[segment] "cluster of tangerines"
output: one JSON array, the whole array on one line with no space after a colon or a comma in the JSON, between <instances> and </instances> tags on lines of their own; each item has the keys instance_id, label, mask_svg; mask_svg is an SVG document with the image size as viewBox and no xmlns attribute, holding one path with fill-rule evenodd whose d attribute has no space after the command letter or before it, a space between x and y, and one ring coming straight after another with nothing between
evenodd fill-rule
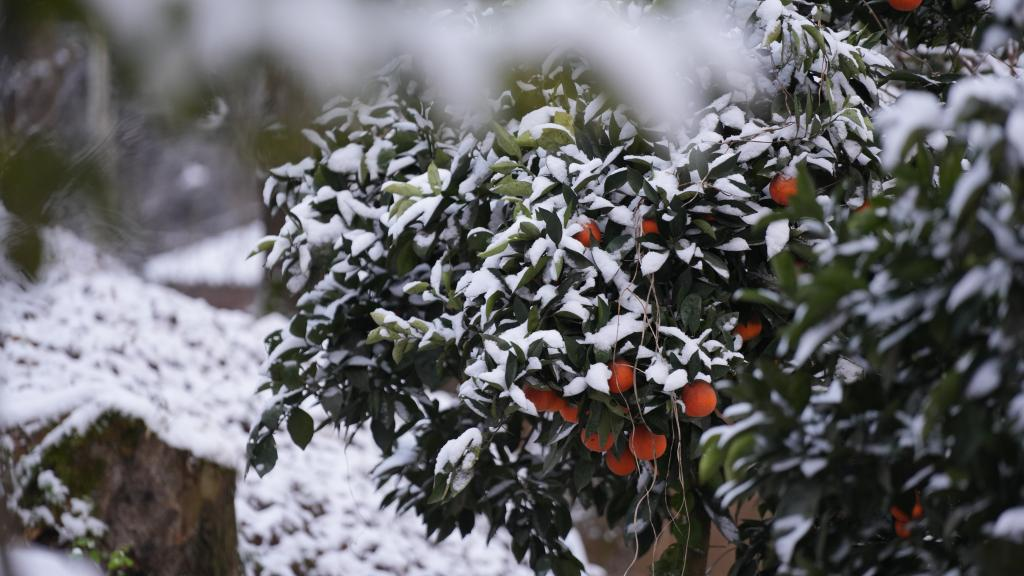
<instances>
[{"instance_id":1,"label":"cluster of tangerines","mask_svg":"<svg viewBox=\"0 0 1024 576\"><path fill-rule=\"evenodd\" d=\"M798 191L796 178L779 172L772 180L769 186L770 196L775 203L782 206L788 206L790 200ZM585 247L590 247L594 245L600 245L602 238L602 232L597 223L589 219L581 224L583 229L572 236ZM653 218L643 218L640 228L641 235L655 235L660 234L658 221ZM709 214L702 216L710 221L715 220L713 216Z\"/></svg>"},{"instance_id":2,"label":"cluster of tangerines","mask_svg":"<svg viewBox=\"0 0 1024 576\"><path fill-rule=\"evenodd\" d=\"M789 204L789 198L797 192L796 178L784 177L780 174L771 182L770 193L777 203L784 206ZM762 332L763 326L761 319L755 314L740 322L734 332L741 337L744 343L757 337ZM583 225L583 230L575 234L574 238L587 248L600 243L603 234L597 223L588 219ZM642 220L641 229L643 235L659 233L658 222L652 218L647 218ZM632 367L630 367L630 382L632 382Z\"/></svg>"},{"instance_id":3,"label":"cluster of tangerines","mask_svg":"<svg viewBox=\"0 0 1024 576\"><path fill-rule=\"evenodd\" d=\"M592 451L605 453L606 464L610 471L619 476L628 476L637 470L637 460L651 461L661 457L667 449L668 440L665 435L659 434L642 425L637 425L629 434L627 449L621 454L614 454L615 437L608 437L602 442L599 433L588 434L586 430L581 430L580 438L585 447ZM686 416L698 418L711 414L717 408L717 395L713 387L706 381L696 380L683 388L681 395ZM529 386L525 390L526 398L531 401L539 412L558 412L565 421L576 425L579 419L579 407L569 403L555 391ZM611 373L608 383L609 391L614 394L622 394L634 386L634 367L627 360L617 359L609 365ZM788 205L791 197L797 193L797 183L795 178L779 174L772 181L768 190L774 202L783 206ZM586 248L602 243L602 231L596 222L589 220L582 223L582 229L573 237ZM740 322L734 332L746 343L759 336L763 327L760 317L753 315ZM642 235L660 234L658 220L651 218L646 218L641 221L640 231Z\"/></svg>"},{"instance_id":4,"label":"cluster of tangerines","mask_svg":"<svg viewBox=\"0 0 1024 576\"><path fill-rule=\"evenodd\" d=\"M580 433L580 439L584 446L591 451L605 453L605 462L611 472L620 476L627 476L636 471L639 461L651 461L660 458L667 450L668 440L665 435L656 433L642 425L637 425L629 434L628 447L620 455L611 451L615 444L615 438L610 436L603 439L596 433L588 433L584 428ZM712 414L717 406L717 395L714 389L708 382L697 380L684 387L681 395L686 416L698 418ZM526 396L534 405L539 412L558 412L565 421L576 425L579 418L579 407L569 403L555 391L528 386L525 391ZM609 391L614 394L622 394L633 388L635 382L634 367L626 361L619 359L610 363L611 375L608 381Z\"/></svg>"}]
</instances>

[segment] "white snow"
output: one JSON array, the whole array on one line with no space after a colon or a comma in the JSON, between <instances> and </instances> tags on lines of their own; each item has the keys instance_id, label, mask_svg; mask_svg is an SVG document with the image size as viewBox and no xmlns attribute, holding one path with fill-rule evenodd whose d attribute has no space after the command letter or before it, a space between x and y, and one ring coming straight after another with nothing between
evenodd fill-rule
<instances>
[{"instance_id":1,"label":"white snow","mask_svg":"<svg viewBox=\"0 0 1024 576\"><path fill-rule=\"evenodd\" d=\"M327 160L327 166L329 170L338 173L358 173L364 156L362 146L352 143L333 151Z\"/></svg>"},{"instance_id":2,"label":"white snow","mask_svg":"<svg viewBox=\"0 0 1024 576\"><path fill-rule=\"evenodd\" d=\"M59 552L37 547L12 546L5 549L12 573L7 575L2 562L0 565L0 576L101 576L103 572L98 566L82 557L70 556Z\"/></svg>"},{"instance_id":3,"label":"white snow","mask_svg":"<svg viewBox=\"0 0 1024 576\"><path fill-rule=\"evenodd\" d=\"M792 560L796 545L807 533L813 525L813 518L797 515L790 515L775 519L772 523L772 532L775 537L775 550L784 566L788 566Z\"/></svg>"},{"instance_id":4,"label":"white snow","mask_svg":"<svg viewBox=\"0 0 1024 576\"><path fill-rule=\"evenodd\" d=\"M592 247L591 252L593 256L594 263L601 275L602 279L606 282L611 282L616 276L622 272L618 261L609 253L597 247Z\"/></svg>"},{"instance_id":5,"label":"white snow","mask_svg":"<svg viewBox=\"0 0 1024 576\"><path fill-rule=\"evenodd\" d=\"M1010 269L1004 260L996 258L986 266L978 266L971 269L961 277L951 290L946 305L947 310L952 311L972 297L980 293L989 296L997 292L1004 292L1008 289L1012 276Z\"/></svg>"},{"instance_id":6,"label":"white snow","mask_svg":"<svg viewBox=\"0 0 1024 576\"><path fill-rule=\"evenodd\" d=\"M792 360L793 365L798 366L802 365L821 345L845 324L848 318L845 314L839 314L808 329L801 336Z\"/></svg>"},{"instance_id":7,"label":"white snow","mask_svg":"<svg viewBox=\"0 0 1024 576\"><path fill-rule=\"evenodd\" d=\"M451 466L456 469L460 461L463 460L467 452L472 449L481 447L482 441L482 437L480 431L474 427L466 430L457 437L447 442L439 451L435 463L435 475L443 473L446 466Z\"/></svg>"},{"instance_id":8,"label":"white snow","mask_svg":"<svg viewBox=\"0 0 1024 576\"><path fill-rule=\"evenodd\" d=\"M482 296L486 299L493 293L502 289L503 285L500 279L489 270L484 269L462 276L457 284L457 291L462 292L467 300Z\"/></svg>"},{"instance_id":9,"label":"white snow","mask_svg":"<svg viewBox=\"0 0 1024 576\"><path fill-rule=\"evenodd\" d=\"M742 237L735 237L716 247L720 250L726 252L736 252L749 250L749 245Z\"/></svg>"},{"instance_id":10,"label":"white snow","mask_svg":"<svg viewBox=\"0 0 1024 576\"><path fill-rule=\"evenodd\" d=\"M957 181L949 200L949 211L955 217L959 217L963 209L974 193L986 183L992 176L992 170L987 158L983 156L977 160L971 168L965 171Z\"/></svg>"},{"instance_id":11,"label":"white snow","mask_svg":"<svg viewBox=\"0 0 1024 576\"><path fill-rule=\"evenodd\" d=\"M728 127L736 129L742 129L746 121L744 112L739 108L735 106L731 106L720 114L720 120L722 124Z\"/></svg>"},{"instance_id":12,"label":"white snow","mask_svg":"<svg viewBox=\"0 0 1024 576\"><path fill-rule=\"evenodd\" d=\"M782 14L784 10L783 6L780 0L765 0L758 6L755 13L758 19L765 23L772 23L777 20Z\"/></svg>"},{"instance_id":13,"label":"white snow","mask_svg":"<svg viewBox=\"0 0 1024 576\"><path fill-rule=\"evenodd\" d=\"M827 460L823 458L810 458L800 463L800 469L803 475L808 478L812 477L827 466Z\"/></svg>"},{"instance_id":14,"label":"white snow","mask_svg":"<svg viewBox=\"0 0 1024 576\"><path fill-rule=\"evenodd\" d=\"M644 275L650 275L656 273L663 266L669 255L669 252L656 252L652 251L645 254L641 259L641 273Z\"/></svg>"},{"instance_id":15,"label":"white snow","mask_svg":"<svg viewBox=\"0 0 1024 576\"><path fill-rule=\"evenodd\" d=\"M255 394L264 379L257 370L265 354L261 338L282 323L280 318L257 319L239 312L219 310L170 290L141 281L125 268L65 232L48 232L46 242L54 260L35 285L22 284L0 264L0 387L5 399L0 405L0 429L16 426L26 430L48 430L42 445L59 442L63 435L86 428L108 410L140 417L163 442L242 473L249 428L267 399ZM240 554L248 574L297 574L296 569L329 576L404 574L458 576L533 574L511 556L508 532L500 531L489 544L483 521L465 540L456 535L436 544L426 538L423 522L414 514L378 509L381 499L372 470L382 459L368 430L359 429L349 443L325 430L304 451L280 437L278 467L262 479L253 474L239 481L236 498ZM75 525L90 522L81 505L72 505L66 520ZM54 568L25 574L62 574Z\"/></svg>"},{"instance_id":16,"label":"white snow","mask_svg":"<svg viewBox=\"0 0 1024 576\"><path fill-rule=\"evenodd\" d=\"M260 283L264 276L264 255L249 256L264 235L263 225L257 221L248 225L232 229L189 245L160 254L148 260L144 265L143 274L149 281L180 286L221 286L254 287Z\"/></svg>"},{"instance_id":17,"label":"white snow","mask_svg":"<svg viewBox=\"0 0 1024 576\"><path fill-rule=\"evenodd\" d=\"M609 351L621 340L646 329L646 324L634 313L627 313L613 316L607 324L596 332L584 334L583 344L593 344L598 350Z\"/></svg>"},{"instance_id":18,"label":"white snow","mask_svg":"<svg viewBox=\"0 0 1024 576\"><path fill-rule=\"evenodd\" d=\"M535 405L526 396L524 391L519 386L511 386L509 389L509 394L513 401L523 412L532 416L537 416L538 412Z\"/></svg>"},{"instance_id":19,"label":"white snow","mask_svg":"<svg viewBox=\"0 0 1024 576\"><path fill-rule=\"evenodd\" d=\"M1003 511L996 521L990 532L992 536L999 538L1013 541L1019 543L1024 543L1024 507L1016 507Z\"/></svg>"},{"instance_id":20,"label":"white snow","mask_svg":"<svg viewBox=\"0 0 1024 576\"><path fill-rule=\"evenodd\" d=\"M545 106L534 110L524 115L520 121L520 124L517 132L517 136L522 136L529 133L535 128L545 125L551 124L555 113L563 110L550 106Z\"/></svg>"},{"instance_id":21,"label":"white snow","mask_svg":"<svg viewBox=\"0 0 1024 576\"><path fill-rule=\"evenodd\" d=\"M584 377L574 377L563 389L563 396L568 397L578 395L587 389L588 385L587 379Z\"/></svg>"},{"instance_id":22,"label":"white snow","mask_svg":"<svg viewBox=\"0 0 1024 576\"><path fill-rule=\"evenodd\" d=\"M741 131L741 133L737 138L744 143L738 148L738 160L741 162L747 162L759 156L768 150L771 145L773 138L765 129L749 122Z\"/></svg>"},{"instance_id":23,"label":"white snow","mask_svg":"<svg viewBox=\"0 0 1024 576\"><path fill-rule=\"evenodd\" d=\"M968 398L973 399L985 397L993 392L999 387L1001 380L1000 370L1002 365L998 359L990 359L976 369L969 382L965 393Z\"/></svg>"},{"instance_id":24,"label":"white snow","mask_svg":"<svg viewBox=\"0 0 1024 576\"><path fill-rule=\"evenodd\" d=\"M595 390L606 394L610 393L609 385L609 381L612 375L611 369L605 363L595 363L590 366L584 379L588 387Z\"/></svg>"},{"instance_id":25,"label":"white snow","mask_svg":"<svg viewBox=\"0 0 1024 576\"><path fill-rule=\"evenodd\" d=\"M683 369L677 369L668 374L668 375L665 379L662 391L665 393L670 393L682 388L689 383L689 379L687 371Z\"/></svg>"},{"instance_id":26,"label":"white snow","mask_svg":"<svg viewBox=\"0 0 1024 576\"><path fill-rule=\"evenodd\" d=\"M1006 137L1008 142L1017 153L1017 162L1024 167L1024 106L1020 106L1013 111L1008 117L1006 127Z\"/></svg>"},{"instance_id":27,"label":"white snow","mask_svg":"<svg viewBox=\"0 0 1024 576\"><path fill-rule=\"evenodd\" d=\"M896 166L902 158L903 149L908 139L919 130L929 131L942 126L942 108L940 102L934 95L924 92L906 92L894 105L882 109L877 116L876 123L882 134L883 164L890 169Z\"/></svg>"},{"instance_id":28,"label":"white snow","mask_svg":"<svg viewBox=\"0 0 1024 576\"><path fill-rule=\"evenodd\" d=\"M790 234L789 220L775 220L767 225L765 240L768 259L772 258L784 249L789 240Z\"/></svg>"}]
</instances>

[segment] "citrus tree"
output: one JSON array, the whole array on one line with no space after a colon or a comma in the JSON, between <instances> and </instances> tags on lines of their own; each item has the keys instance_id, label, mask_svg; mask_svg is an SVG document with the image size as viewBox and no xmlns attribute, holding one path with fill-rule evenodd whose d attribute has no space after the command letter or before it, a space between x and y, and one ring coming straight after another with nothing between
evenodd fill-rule
<instances>
[{"instance_id":1,"label":"citrus tree","mask_svg":"<svg viewBox=\"0 0 1024 576\"><path fill-rule=\"evenodd\" d=\"M830 228L835 241L821 244L808 262L786 252L775 258L776 287L757 294L793 319L776 333L775 355L763 355L730 392L729 422L704 434L707 467L724 461L726 477L717 490L731 499L757 494L764 517L743 522L735 573L849 574L882 573L1010 574L1019 570L1024 534L1024 449L1021 432L1024 427L1024 340L1020 327L1024 314L1024 90L1020 56L1024 3L996 1L982 17L964 19L967 46L932 46L914 68L895 77L929 90L907 92L876 116L887 179L862 206L844 206L838 197L801 213L808 226ZM819 191L822 184L812 174L801 174L798 196ZM918 26L913 15L901 25ZM707 485L722 482L709 474Z\"/></svg>"},{"instance_id":2,"label":"citrus tree","mask_svg":"<svg viewBox=\"0 0 1024 576\"><path fill-rule=\"evenodd\" d=\"M780 282L790 282L792 258L809 261L836 241L832 220L839 207L863 205L884 181L869 116L886 95L877 89L894 65L877 49L885 33L820 4L764 1L747 17L751 71L666 70L691 76L711 102L682 126L668 126L631 107L584 55L551 56L541 66L521 65L507 69L508 85L491 99L491 118L455 113L434 98L413 57L401 59L378 76L364 95L333 101L307 132L311 156L273 169L263 192L267 205L285 215L285 224L259 246L297 299L290 327L268 337L267 385L275 394L249 440L250 463L261 476L274 468L277 430L304 446L318 428L367 424L387 458L378 468L390 502L416 510L439 536L469 529L481 518L512 533L514 552L537 570L576 575L582 567L564 545L573 506L590 508L623 531L641 553L669 530L676 542L660 559L657 571L703 573L711 521L732 536L736 530L724 509L737 495L701 488L698 480L735 474L719 457L703 457L699 438L730 413L735 378L767 351L791 313L774 298ZM317 404L327 416L321 421L308 413Z\"/></svg>"}]
</instances>

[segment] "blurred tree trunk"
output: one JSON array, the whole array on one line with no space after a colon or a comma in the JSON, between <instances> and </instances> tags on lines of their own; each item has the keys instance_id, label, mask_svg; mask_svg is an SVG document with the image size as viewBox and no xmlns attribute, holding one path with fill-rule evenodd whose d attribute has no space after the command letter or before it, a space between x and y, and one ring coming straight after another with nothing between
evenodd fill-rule
<instances>
[{"instance_id":1,"label":"blurred tree trunk","mask_svg":"<svg viewBox=\"0 0 1024 576\"><path fill-rule=\"evenodd\" d=\"M112 145L116 129L115 114L111 93L112 87L110 56L106 39L99 33L91 30L88 43L86 122L93 145L97 147L107 164L107 168L112 171L116 160L116 147Z\"/></svg>"}]
</instances>

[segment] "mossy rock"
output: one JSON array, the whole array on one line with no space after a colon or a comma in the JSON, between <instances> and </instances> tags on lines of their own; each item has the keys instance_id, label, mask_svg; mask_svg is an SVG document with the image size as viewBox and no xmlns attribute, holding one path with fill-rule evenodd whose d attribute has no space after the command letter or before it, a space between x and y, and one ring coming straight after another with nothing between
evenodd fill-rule
<instances>
[{"instance_id":1,"label":"mossy rock","mask_svg":"<svg viewBox=\"0 0 1024 576\"><path fill-rule=\"evenodd\" d=\"M129 573L157 576L186 575L232 576L243 573L238 553L234 502L236 474L234 470L195 457L186 451L171 447L147 429L144 421L109 411L84 433L71 435L42 453L37 473L50 470L67 486L70 496L92 502L92 516L106 524L108 530L97 547L105 551L127 550L136 565ZM24 508L48 504L35 478L24 487L19 504ZM38 543L59 546L56 530L26 526L25 537Z\"/></svg>"}]
</instances>

